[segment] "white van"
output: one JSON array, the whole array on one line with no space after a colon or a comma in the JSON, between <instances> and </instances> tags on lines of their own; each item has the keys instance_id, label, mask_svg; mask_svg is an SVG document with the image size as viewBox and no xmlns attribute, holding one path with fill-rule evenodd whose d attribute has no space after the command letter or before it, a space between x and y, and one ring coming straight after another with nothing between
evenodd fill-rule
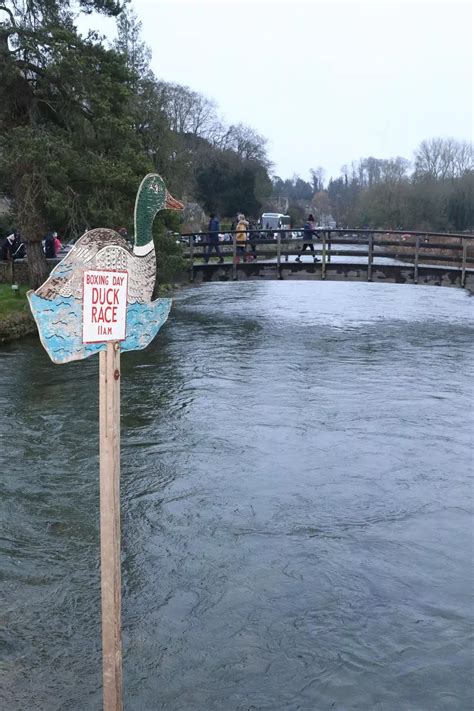
<instances>
[{"instance_id":1,"label":"white van","mask_svg":"<svg viewBox=\"0 0 474 711\"><path fill-rule=\"evenodd\" d=\"M289 228L291 223L291 219L289 215L285 215L280 213L272 213L268 212L261 215L260 221L262 229L273 229L273 230Z\"/></svg>"}]
</instances>

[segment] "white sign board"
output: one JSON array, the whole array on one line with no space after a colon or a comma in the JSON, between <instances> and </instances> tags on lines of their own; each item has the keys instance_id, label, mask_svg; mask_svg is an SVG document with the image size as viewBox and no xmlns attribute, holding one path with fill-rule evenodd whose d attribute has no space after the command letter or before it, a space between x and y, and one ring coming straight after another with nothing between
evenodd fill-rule
<instances>
[{"instance_id":1,"label":"white sign board","mask_svg":"<svg viewBox=\"0 0 474 711\"><path fill-rule=\"evenodd\" d=\"M92 343L109 341L122 340L126 339L126 315L127 305L128 271L99 270L84 271L83 292L83 343Z\"/></svg>"}]
</instances>

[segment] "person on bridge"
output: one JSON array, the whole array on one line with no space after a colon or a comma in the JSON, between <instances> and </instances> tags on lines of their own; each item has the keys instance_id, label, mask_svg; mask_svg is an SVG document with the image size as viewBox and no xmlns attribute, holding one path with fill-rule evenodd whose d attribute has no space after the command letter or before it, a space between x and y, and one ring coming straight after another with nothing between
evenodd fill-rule
<instances>
[{"instance_id":1,"label":"person on bridge","mask_svg":"<svg viewBox=\"0 0 474 711\"><path fill-rule=\"evenodd\" d=\"M241 254L246 262L245 252L246 254L246 242L248 237L248 233L249 223L245 219L245 214L239 214L238 222L236 228L236 247L237 255L236 259L237 263L241 260L240 259Z\"/></svg>"},{"instance_id":2,"label":"person on bridge","mask_svg":"<svg viewBox=\"0 0 474 711\"><path fill-rule=\"evenodd\" d=\"M213 212L210 217L208 228L208 242L206 255L204 256L204 260L207 264L214 248L216 254L219 258L219 263L223 263L224 259L221 252L219 244L219 233L220 227L219 220Z\"/></svg>"},{"instance_id":3,"label":"person on bridge","mask_svg":"<svg viewBox=\"0 0 474 711\"><path fill-rule=\"evenodd\" d=\"M301 262L301 256L303 251L308 247L313 254L313 261L315 262L319 261L315 254L314 245L312 240L314 236L317 236L314 223L314 218L312 214L310 214L307 219L304 225L303 230L303 234L305 241L302 246L295 261L297 262Z\"/></svg>"},{"instance_id":4,"label":"person on bridge","mask_svg":"<svg viewBox=\"0 0 474 711\"><path fill-rule=\"evenodd\" d=\"M257 225L255 221L249 220L249 232L250 252L247 258L251 261L257 259L257 250L256 243L258 236Z\"/></svg>"}]
</instances>

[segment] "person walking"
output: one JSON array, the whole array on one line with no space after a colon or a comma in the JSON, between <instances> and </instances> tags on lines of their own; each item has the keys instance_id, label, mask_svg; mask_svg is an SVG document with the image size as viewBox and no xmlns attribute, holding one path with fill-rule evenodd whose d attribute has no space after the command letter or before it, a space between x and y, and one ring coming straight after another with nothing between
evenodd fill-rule
<instances>
[{"instance_id":1,"label":"person walking","mask_svg":"<svg viewBox=\"0 0 474 711\"><path fill-rule=\"evenodd\" d=\"M246 254L246 243L248 236L248 230L249 224L245 218L245 214L239 214L237 223L236 228L236 246L237 256L236 260L239 264L241 254L243 257L244 261L246 261L245 252Z\"/></svg>"},{"instance_id":2,"label":"person walking","mask_svg":"<svg viewBox=\"0 0 474 711\"><path fill-rule=\"evenodd\" d=\"M219 220L213 212L210 217L208 228L208 240L207 251L204 257L205 263L208 263L210 257L213 249L215 250L216 254L219 258L219 263L223 263L224 259L219 245L219 233L220 227Z\"/></svg>"},{"instance_id":3,"label":"person walking","mask_svg":"<svg viewBox=\"0 0 474 711\"><path fill-rule=\"evenodd\" d=\"M256 242L258 237L257 224L253 221L249 219L249 234L250 248L251 252L249 255L249 260L257 260L257 253Z\"/></svg>"},{"instance_id":4,"label":"person walking","mask_svg":"<svg viewBox=\"0 0 474 711\"><path fill-rule=\"evenodd\" d=\"M313 241L313 237L317 235L315 228L314 222L314 218L312 214L310 214L307 219L304 225L303 230L303 236L305 241L302 246L295 261L297 262L301 262L301 255L308 247L313 254L313 261L315 262L319 261L315 253Z\"/></svg>"}]
</instances>

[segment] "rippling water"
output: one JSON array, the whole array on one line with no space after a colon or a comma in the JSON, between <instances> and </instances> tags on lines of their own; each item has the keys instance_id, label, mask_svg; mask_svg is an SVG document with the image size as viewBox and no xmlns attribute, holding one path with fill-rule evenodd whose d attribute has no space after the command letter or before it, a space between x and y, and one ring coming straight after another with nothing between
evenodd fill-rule
<instances>
[{"instance_id":1,"label":"rippling water","mask_svg":"<svg viewBox=\"0 0 474 711\"><path fill-rule=\"evenodd\" d=\"M473 300L461 291L423 287L335 283L256 282L244 284L213 284L187 289L177 296L168 324L148 350L122 356L122 469L123 611L125 708L131 711L215 711L356 709L411 710L471 709L473 696L472 565ZM101 665L99 605L97 359L54 367L34 339L0 349L0 455L2 515L2 609L0 705L11 711L94 711L101 708Z\"/></svg>"}]
</instances>

